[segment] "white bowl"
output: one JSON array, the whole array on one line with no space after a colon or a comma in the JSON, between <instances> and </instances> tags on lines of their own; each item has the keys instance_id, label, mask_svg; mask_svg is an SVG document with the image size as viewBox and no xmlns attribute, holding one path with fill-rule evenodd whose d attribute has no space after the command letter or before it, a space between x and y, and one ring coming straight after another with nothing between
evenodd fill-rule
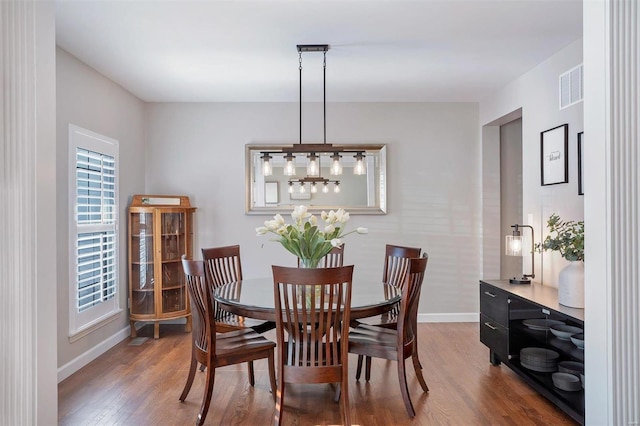
<instances>
[{"instance_id":1,"label":"white bowl","mask_svg":"<svg viewBox=\"0 0 640 426\"><path fill-rule=\"evenodd\" d=\"M584 334L582 333L578 333L570 336L570 340L579 348L584 349Z\"/></svg>"},{"instance_id":2,"label":"white bowl","mask_svg":"<svg viewBox=\"0 0 640 426\"><path fill-rule=\"evenodd\" d=\"M570 340L570 337L575 334L582 333L583 329L576 327L564 324L559 324L557 325L552 325L550 328L551 333L557 337L562 340Z\"/></svg>"}]
</instances>

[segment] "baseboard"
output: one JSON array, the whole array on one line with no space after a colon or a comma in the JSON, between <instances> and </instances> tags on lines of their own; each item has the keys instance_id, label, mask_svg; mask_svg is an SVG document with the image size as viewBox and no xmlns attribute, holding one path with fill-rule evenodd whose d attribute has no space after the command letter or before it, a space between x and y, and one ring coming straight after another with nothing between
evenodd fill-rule
<instances>
[{"instance_id":1,"label":"baseboard","mask_svg":"<svg viewBox=\"0 0 640 426\"><path fill-rule=\"evenodd\" d=\"M434 314L418 314L417 322L421 323L451 322L479 322L479 313L436 313Z\"/></svg>"},{"instance_id":2,"label":"baseboard","mask_svg":"<svg viewBox=\"0 0 640 426\"><path fill-rule=\"evenodd\" d=\"M131 331L129 325L113 335L69 362L58 369L57 375L58 377L58 383L64 380L113 347L130 336Z\"/></svg>"}]
</instances>

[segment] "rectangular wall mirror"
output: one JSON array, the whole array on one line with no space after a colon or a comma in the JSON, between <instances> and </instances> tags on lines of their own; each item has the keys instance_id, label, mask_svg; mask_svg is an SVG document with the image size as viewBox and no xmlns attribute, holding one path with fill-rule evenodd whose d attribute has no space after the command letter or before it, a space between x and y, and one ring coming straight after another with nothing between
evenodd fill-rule
<instances>
[{"instance_id":1,"label":"rectangular wall mirror","mask_svg":"<svg viewBox=\"0 0 640 426\"><path fill-rule=\"evenodd\" d=\"M341 208L345 208L350 214L386 214L386 146L382 144L363 144L341 145L319 144L262 145L247 144L245 152L245 188L246 196L245 209L247 214L272 214L289 212L297 205L307 205L312 212Z\"/></svg>"}]
</instances>

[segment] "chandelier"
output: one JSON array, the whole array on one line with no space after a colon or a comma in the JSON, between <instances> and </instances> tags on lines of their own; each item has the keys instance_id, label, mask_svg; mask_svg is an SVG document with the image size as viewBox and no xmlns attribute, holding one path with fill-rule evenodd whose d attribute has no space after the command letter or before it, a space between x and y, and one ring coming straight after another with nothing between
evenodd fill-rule
<instances>
[{"instance_id":1,"label":"chandelier","mask_svg":"<svg viewBox=\"0 0 640 426\"><path fill-rule=\"evenodd\" d=\"M320 188L323 193L329 193L329 186L333 184L333 193L340 193L340 181L337 177L343 174L344 157L353 157L353 175L366 175L365 152L346 149L326 142L326 54L330 46L326 44L312 45L297 45L299 56L299 143L283 147L279 150L267 151L261 151L262 171L264 176L271 176L273 172L274 159L283 164L283 174L289 177L288 182L290 194L295 191L306 192L308 185L310 193L316 193ZM323 144L303 144L302 137L302 54L309 52L323 52ZM306 166L300 176L297 177L296 157L307 158ZM321 159L329 163L329 175L335 178L322 177Z\"/></svg>"}]
</instances>

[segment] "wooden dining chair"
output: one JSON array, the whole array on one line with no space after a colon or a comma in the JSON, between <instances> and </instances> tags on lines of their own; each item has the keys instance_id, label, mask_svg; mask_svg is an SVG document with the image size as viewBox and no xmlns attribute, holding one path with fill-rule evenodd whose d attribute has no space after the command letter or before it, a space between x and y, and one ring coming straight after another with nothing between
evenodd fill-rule
<instances>
[{"instance_id":1,"label":"wooden dining chair","mask_svg":"<svg viewBox=\"0 0 640 426\"><path fill-rule=\"evenodd\" d=\"M342 415L344 424L350 425L350 408L348 396L348 341L353 265L334 268L316 268L310 269L273 266L278 364L278 390L276 402L275 424L283 424L284 396L287 383L338 383ZM285 341L285 332L289 335Z\"/></svg>"},{"instance_id":2,"label":"wooden dining chair","mask_svg":"<svg viewBox=\"0 0 640 426\"><path fill-rule=\"evenodd\" d=\"M401 289L404 283L409 264L409 259L419 257L422 249L388 244L385 247L385 252L382 281L383 285L390 285ZM400 309L396 306L395 308L381 315L375 317L365 318L352 322L353 327L364 324L379 326L393 329L397 329L397 317ZM370 378L370 374L371 358L367 356L365 374L367 382ZM358 356L358 364L361 365L363 361L363 356ZM389 287L385 286L385 297L389 298L391 295L386 293ZM416 351L416 358L418 356Z\"/></svg>"},{"instance_id":3,"label":"wooden dining chair","mask_svg":"<svg viewBox=\"0 0 640 426\"><path fill-rule=\"evenodd\" d=\"M349 352L363 356L380 358L397 361L398 374L401 392L407 412L412 418L416 415L409 395L406 377L405 364L406 358L412 357L414 368L419 382L424 392L429 390L422 374L422 368L417 358L412 355L419 350L416 343L417 327L417 316L420 294L428 259L426 253L423 257L410 259L408 269L404 280L397 324L397 329L392 329L364 324L357 327L349 333ZM359 361L357 368L357 377L359 378L362 365Z\"/></svg>"},{"instance_id":4,"label":"wooden dining chair","mask_svg":"<svg viewBox=\"0 0 640 426\"><path fill-rule=\"evenodd\" d=\"M268 362L269 376L272 393L275 399L276 389L274 362L274 353L275 343L263 337L250 328L246 328L217 335L215 328L213 301L212 295L206 281L203 261L189 260L183 254L182 261L186 283L190 298L193 320L191 363L186 384L178 400L185 401L193 383L198 362L206 367L206 375L205 388L200 411L196 420L196 425L202 425L207 415L212 396L216 368L246 362L252 365L254 360L266 358Z\"/></svg>"},{"instance_id":5,"label":"wooden dining chair","mask_svg":"<svg viewBox=\"0 0 640 426\"><path fill-rule=\"evenodd\" d=\"M243 279L239 245L228 246L211 248L202 248L202 256L205 266L206 278L212 292L223 285L234 282L238 282ZM269 321L262 321L250 318L242 317L222 310L214 299L214 306L216 326L216 332L224 332L242 329L248 327L259 333L263 333L267 331L275 329L275 322Z\"/></svg>"}]
</instances>

